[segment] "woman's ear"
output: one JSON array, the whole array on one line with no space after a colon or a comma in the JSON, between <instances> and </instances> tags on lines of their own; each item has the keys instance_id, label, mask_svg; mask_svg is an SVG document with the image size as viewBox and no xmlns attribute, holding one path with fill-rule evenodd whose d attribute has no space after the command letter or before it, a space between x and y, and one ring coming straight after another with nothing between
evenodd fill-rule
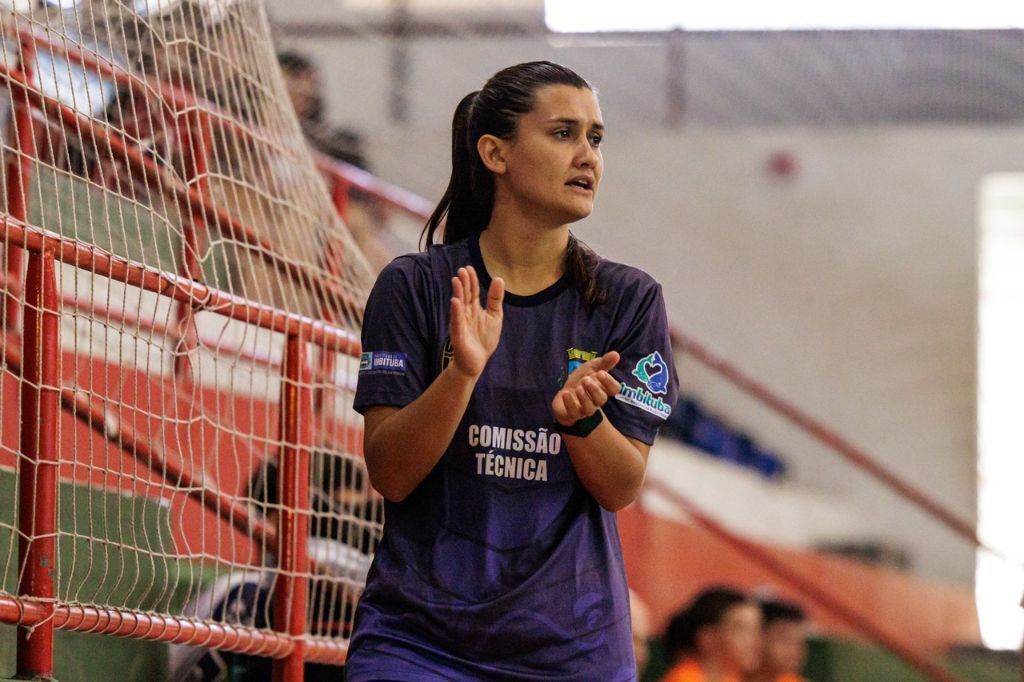
<instances>
[{"instance_id":1,"label":"woman's ear","mask_svg":"<svg viewBox=\"0 0 1024 682\"><path fill-rule=\"evenodd\" d=\"M506 141L492 135L482 135L477 142L477 150L485 167L494 174L501 175L505 173L507 169L507 164L505 159L506 145Z\"/></svg>"}]
</instances>

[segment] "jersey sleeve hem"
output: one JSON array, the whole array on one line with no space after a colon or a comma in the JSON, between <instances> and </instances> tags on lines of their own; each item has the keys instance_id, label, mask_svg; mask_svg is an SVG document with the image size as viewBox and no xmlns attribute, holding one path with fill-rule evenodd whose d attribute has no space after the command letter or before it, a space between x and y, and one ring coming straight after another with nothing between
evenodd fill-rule
<instances>
[{"instance_id":1,"label":"jersey sleeve hem","mask_svg":"<svg viewBox=\"0 0 1024 682\"><path fill-rule=\"evenodd\" d=\"M636 439L650 446L654 441L659 429L652 429L648 426L623 417L620 415L613 419L609 418L613 425L625 436Z\"/></svg>"},{"instance_id":2,"label":"jersey sleeve hem","mask_svg":"<svg viewBox=\"0 0 1024 682\"><path fill-rule=\"evenodd\" d=\"M353 404L353 409L360 414L365 415L366 408L378 406L404 407L417 398L417 394L406 392L376 392L372 394L359 395L357 400Z\"/></svg>"}]
</instances>

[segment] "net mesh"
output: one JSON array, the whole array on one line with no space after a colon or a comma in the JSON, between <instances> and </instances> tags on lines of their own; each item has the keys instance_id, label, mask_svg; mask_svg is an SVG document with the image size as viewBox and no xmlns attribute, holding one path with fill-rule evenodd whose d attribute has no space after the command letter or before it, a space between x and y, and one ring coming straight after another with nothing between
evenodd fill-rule
<instances>
[{"instance_id":1,"label":"net mesh","mask_svg":"<svg viewBox=\"0 0 1024 682\"><path fill-rule=\"evenodd\" d=\"M8 216L144 266L196 280L284 316L286 310L356 334L372 273L338 214L286 97L262 4L254 0L61 1L0 3L0 72L4 81L3 200ZM190 619L272 630L274 595L283 582L269 530L287 513L276 477L284 441L280 422L284 335L227 317L214 306L191 307L121 280L64 262L56 272L61 299L59 387L63 406L58 421L57 602L147 611ZM371 493L360 456L361 423L350 408L357 364L351 357L308 344L308 404L301 415L312 423L312 442L302 446L310 460L311 511L308 636L344 642L381 525L381 501ZM18 561L16 474L25 464L19 453L21 326L25 304L24 259L3 227L5 323L0 470L0 590L14 595L26 566Z\"/></svg>"}]
</instances>

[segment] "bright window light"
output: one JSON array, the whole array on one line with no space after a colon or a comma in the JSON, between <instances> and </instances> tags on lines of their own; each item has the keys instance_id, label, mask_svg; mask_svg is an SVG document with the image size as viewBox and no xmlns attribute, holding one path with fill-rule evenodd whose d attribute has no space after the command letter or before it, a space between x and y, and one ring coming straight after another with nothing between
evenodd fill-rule
<instances>
[{"instance_id":1,"label":"bright window light","mask_svg":"<svg viewBox=\"0 0 1024 682\"><path fill-rule=\"evenodd\" d=\"M545 0L545 12L548 29L559 32L641 31L664 31L678 29L701 31L720 30L775 30L798 29L834 30L851 29L991 29L1024 27L1024 4L995 0L975 0L969 3L902 3L889 0L862 0L858 2L822 2L818 0L777 0L769 3L750 0L719 0L715 2L666 2L662 0L632 0L628 2L595 2L591 0Z\"/></svg>"},{"instance_id":2,"label":"bright window light","mask_svg":"<svg viewBox=\"0 0 1024 682\"><path fill-rule=\"evenodd\" d=\"M997 174L986 177L980 187L980 232L978 432L978 532L984 543L1007 556L1008 560L980 550L976 562L976 599L983 643L993 649L1018 649L1024 629L1024 611L1020 605L1024 584L1024 569L1019 561L1024 557L1024 536L1021 532L1021 521L1024 517L1024 495L1020 492L1024 476L1024 433L1021 429L1021 407L1024 401L1024 287L1024 174Z\"/></svg>"}]
</instances>

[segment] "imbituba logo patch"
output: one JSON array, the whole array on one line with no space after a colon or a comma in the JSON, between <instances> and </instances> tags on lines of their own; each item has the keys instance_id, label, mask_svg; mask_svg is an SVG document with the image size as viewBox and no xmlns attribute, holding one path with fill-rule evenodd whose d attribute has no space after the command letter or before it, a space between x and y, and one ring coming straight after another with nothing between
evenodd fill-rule
<instances>
[{"instance_id":1,"label":"imbituba logo patch","mask_svg":"<svg viewBox=\"0 0 1024 682\"><path fill-rule=\"evenodd\" d=\"M668 385L668 367L657 350L638 361L632 373L654 394L666 394Z\"/></svg>"},{"instance_id":2,"label":"imbituba logo patch","mask_svg":"<svg viewBox=\"0 0 1024 682\"><path fill-rule=\"evenodd\" d=\"M618 400L665 419L671 414L673 407L657 396L667 394L669 373L668 366L658 351L654 351L637 362L631 374L642 382L643 387L636 387L628 386L624 381L620 385L620 392L614 397Z\"/></svg>"}]
</instances>

